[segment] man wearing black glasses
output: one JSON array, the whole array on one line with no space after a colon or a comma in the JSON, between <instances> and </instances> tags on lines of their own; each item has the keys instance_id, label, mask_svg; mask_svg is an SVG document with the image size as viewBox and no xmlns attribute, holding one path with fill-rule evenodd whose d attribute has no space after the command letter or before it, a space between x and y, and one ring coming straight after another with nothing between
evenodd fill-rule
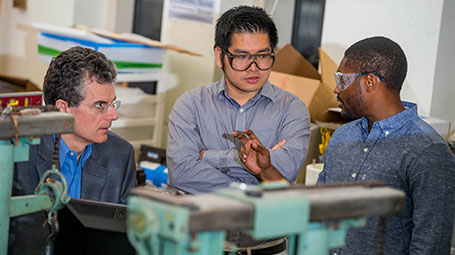
<instances>
[{"instance_id":1,"label":"man wearing black glasses","mask_svg":"<svg viewBox=\"0 0 455 255\"><path fill-rule=\"evenodd\" d=\"M445 142L436 131L418 116L416 104L400 101L400 91L407 72L407 62L405 54L398 44L385 37L372 37L360 41L348 48L335 75L336 85L335 92L340 103L341 113L344 117L355 120L338 128L331 138L324 155L324 168L319 176L318 183L370 181L380 181L390 186L404 191L406 195L405 208L401 215L386 218L384 253L388 255L417 254L424 255L449 254L455 214L455 158ZM379 218L369 218L365 227L350 229L347 234L346 245L330 253L339 255L357 255L374 254Z\"/></svg>"},{"instance_id":2,"label":"man wearing black glasses","mask_svg":"<svg viewBox=\"0 0 455 255\"><path fill-rule=\"evenodd\" d=\"M258 184L263 181L284 179L290 182L294 182L307 153L310 131L310 117L306 105L295 96L271 84L268 80L274 61L274 52L278 39L275 24L262 8L239 6L226 11L218 20L216 26L214 51L216 58L216 65L224 71L224 77L215 83L186 92L175 104L170 116L167 150L167 160L169 172L169 184L189 193L196 194L226 187L233 182L252 184ZM264 168L259 160L263 154L269 155L271 159ZM282 240L279 248L275 251L282 251ZM240 243L241 248L246 243Z\"/></svg>"},{"instance_id":3,"label":"man wearing black glasses","mask_svg":"<svg viewBox=\"0 0 455 255\"><path fill-rule=\"evenodd\" d=\"M47 105L53 105L60 111L74 115L74 133L61 135L59 152L59 163L60 171L67 181L69 197L116 203L126 203L127 196L130 189L136 185L136 171L133 148L131 144L109 131L112 122L118 119L117 110L121 103L116 100L115 89L116 69L114 63L106 58L102 53L86 48L74 47L62 52L52 60L44 80L44 98ZM45 248L50 231L49 226L42 226L47 218L47 213L43 211L27 215L13 218L10 225L9 248L9 254L44 254ZM52 168L54 143L58 136L42 136L39 145L30 146L29 162L16 163L15 167L13 187L13 195L24 195L33 194L43 173Z\"/></svg>"}]
</instances>

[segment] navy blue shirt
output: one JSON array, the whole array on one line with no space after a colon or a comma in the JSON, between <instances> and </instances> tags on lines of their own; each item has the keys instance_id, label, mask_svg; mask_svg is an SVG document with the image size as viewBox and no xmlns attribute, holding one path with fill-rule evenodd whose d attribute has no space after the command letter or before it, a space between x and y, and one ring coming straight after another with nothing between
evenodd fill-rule
<instances>
[{"instance_id":1,"label":"navy blue shirt","mask_svg":"<svg viewBox=\"0 0 455 255\"><path fill-rule=\"evenodd\" d=\"M167 149L167 161L169 172L169 183L173 186L191 193L209 192L215 189L226 187L232 182L241 182L249 184L259 184L258 179L247 170L238 158L240 142L230 134L234 131L242 131L250 128L256 135L264 146L269 149L282 140L287 140L286 144L279 149L271 151L271 161L281 174L291 182L295 180L307 153L310 133L310 117L307 107L298 97L266 82L256 96L250 99L245 105L241 106L232 98L227 93L224 76L221 80L210 85L194 89L183 94L176 103L170 115ZM198 159L200 150L207 150L203 155L202 161Z\"/></svg>"},{"instance_id":2,"label":"navy blue shirt","mask_svg":"<svg viewBox=\"0 0 455 255\"><path fill-rule=\"evenodd\" d=\"M405 254L422 255L436 255L449 254L455 214L455 158L445 142L434 129L418 117L416 104L403 102L405 110L386 119L374 123L368 133L368 120L364 117L339 127L333 134L324 156L324 168L319 177L318 183L370 181L381 181L392 187L402 190L406 195L404 212L400 215L387 217L386 237L384 254L391 255ZM345 246L331 252L340 255L359 255L374 254L375 240L378 218L370 218L367 222L367 226L362 228L351 228L348 232Z\"/></svg>"}]
</instances>

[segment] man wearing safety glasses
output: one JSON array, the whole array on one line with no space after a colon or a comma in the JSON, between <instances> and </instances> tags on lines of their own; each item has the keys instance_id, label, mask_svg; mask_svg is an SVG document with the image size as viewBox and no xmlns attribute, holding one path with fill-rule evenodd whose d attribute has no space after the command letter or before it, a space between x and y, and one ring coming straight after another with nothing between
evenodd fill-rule
<instances>
[{"instance_id":1,"label":"man wearing safety glasses","mask_svg":"<svg viewBox=\"0 0 455 255\"><path fill-rule=\"evenodd\" d=\"M274 51L278 38L275 24L263 9L257 7L239 6L226 11L217 22L216 26L214 51L216 59L216 65L225 72L221 80L209 85L186 92L175 104L170 116L167 149L167 160L169 172L169 184L184 191L194 194L206 192L226 187L233 182L251 184L258 184L263 181L284 179L290 182L294 182L307 153L309 141L310 117L307 108L303 102L295 96L271 84L268 80L275 58ZM247 240L239 237L232 239L239 247L252 246ZM266 154L270 156L271 161L265 162L266 167L256 160ZM277 248L269 254L275 254L283 251L284 244L280 239Z\"/></svg>"},{"instance_id":2,"label":"man wearing safety glasses","mask_svg":"<svg viewBox=\"0 0 455 255\"><path fill-rule=\"evenodd\" d=\"M344 117L355 120L338 128L331 138L323 158L324 168L319 176L318 183L370 181L379 181L405 192L406 196L404 213L386 219L384 254L391 255L414 254L424 255L449 254L455 214L455 158L444 141L431 126L418 117L416 104L400 101L400 92L407 70L406 56L398 44L384 37L373 37L359 41L346 50L345 54L335 75L336 85L335 92L340 103L341 113ZM363 254L374 254L377 228L379 219L369 218L365 227L352 229L347 232L346 246L333 250L331 254L344 255Z\"/></svg>"},{"instance_id":3,"label":"man wearing safety glasses","mask_svg":"<svg viewBox=\"0 0 455 255\"><path fill-rule=\"evenodd\" d=\"M126 203L127 196L130 189L136 185L136 171L133 148L130 143L109 131L112 122L118 119L117 110L121 102L116 100L115 89L116 69L114 63L106 58L102 53L87 48L73 47L61 53L52 60L44 80L43 88L46 105L53 105L60 111L74 115L74 133L61 135L59 151L59 161L60 171L67 181L69 197L116 203ZM10 245L8 254L44 254L47 238L50 234L50 229L48 225L43 227L43 222L47 221L47 213L43 211L23 216L16 217L11 220L9 241ZM52 167L53 159L54 142L59 136L42 136L39 145L30 146L29 162L16 163L15 167L13 187L13 195L24 195L33 194L39 182L41 175Z\"/></svg>"}]
</instances>

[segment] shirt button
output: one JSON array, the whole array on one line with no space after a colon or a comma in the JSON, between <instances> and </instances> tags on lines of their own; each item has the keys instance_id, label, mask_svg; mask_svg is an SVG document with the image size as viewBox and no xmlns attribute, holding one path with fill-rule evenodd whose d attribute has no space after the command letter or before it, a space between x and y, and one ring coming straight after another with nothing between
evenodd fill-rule
<instances>
[{"instance_id":1,"label":"shirt button","mask_svg":"<svg viewBox=\"0 0 455 255\"><path fill-rule=\"evenodd\" d=\"M356 173L353 173L352 176L354 179L356 177Z\"/></svg>"},{"instance_id":2,"label":"shirt button","mask_svg":"<svg viewBox=\"0 0 455 255\"><path fill-rule=\"evenodd\" d=\"M364 152L368 152L368 148L364 148L364 150L363 148Z\"/></svg>"},{"instance_id":3,"label":"shirt button","mask_svg":"<svg viewBox=\"0 0 455 255\"><path fill-rule=\"evenodd\" d=\"M388 136L390 132L389 131L385 131L385 135Z\"/></svg>"},{"instance_id":4,"label":"shirt button","mask_svg":"<svg viewBox=\"0 0 455 255\"><path fill-rule=\"evenodd\" d=\"M241 107L239 111L241 112L239 113L241 113L245 112L244 111L243 107L242 109Z\"/></svg>"},{"instance_id":5,"label":"shirt button","mask_svg":"<svg viewBox=\"0 0 455 255\"><path fill-rule=\"evenodd\" d=\"M74 152L70 152L70 155L73 156L74 156Z\"/></svg>"}]
</instances>

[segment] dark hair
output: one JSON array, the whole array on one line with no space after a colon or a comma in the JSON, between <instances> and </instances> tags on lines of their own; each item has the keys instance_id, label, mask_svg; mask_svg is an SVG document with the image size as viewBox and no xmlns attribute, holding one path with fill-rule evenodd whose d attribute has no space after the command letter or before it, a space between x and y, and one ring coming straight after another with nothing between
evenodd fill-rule
<instances>
[{"instance_id":1,"label":"dark hair","mask_svg":"<svg viewBox=\"0 0 455 255\"><path fill-rule=\"evenodd\" d=\"M223 51L228 49L232 43L232 33L268 33L270 45L272 50L276 47L278 40L277 30L273 21L262 8L258 7L244 6L237 6L223 13L221 17L217 21L215 32L215 47L220 47Z\"/></svg>"},{"instance_id":2,"label":"dark hair","mask_svg":"<svg viewBox=\"0 0 455 255\"><path fill-rule=\"evenodd\" d=\"M378 37L367 38L357 42L351 46L345 51L346 65L347 65L353 68L357 67L358 68L357 72L375 72L384 78L384 82L387 88L399 92L406 76L407 70L407 62L405 54L400 46L395 42L385 37L378 36Z\"/></svg>"},{"instance_id":3,"label":"dark hair","mask_svg":"<svg viewBox=\"0 0 455 255\"><path fill-rule=\"evenodd\" d=\"M77 46L61 52L58 56L53 58L45 76L43 88L45 103L49 105L55 105L56 101L60 99L67 101L69 107L77 107L85 97L85 82L94 80L101 84L110 84L115 82L117 72L114 63L106 57L103 53L87 48Z\"/></svg>"}]
</instances>

